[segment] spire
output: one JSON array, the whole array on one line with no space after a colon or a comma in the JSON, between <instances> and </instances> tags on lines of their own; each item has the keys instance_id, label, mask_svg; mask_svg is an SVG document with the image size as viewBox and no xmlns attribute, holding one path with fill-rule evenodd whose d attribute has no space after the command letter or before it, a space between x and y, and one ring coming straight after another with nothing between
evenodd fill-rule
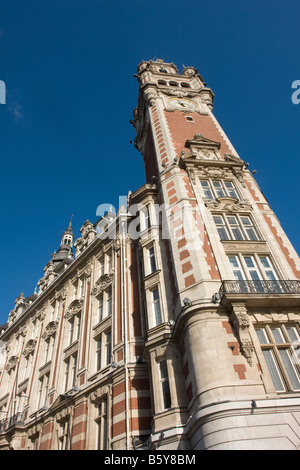
<instances>
[{"instance_id":1,"label":"spire","mask_svg":"<svg viewBox=\"0 0 300 470\"><path fill-rule=\"evenodd\" d=\"M72 215L68 226L65 230L62 235L59 250L54 255L52 259L53 260L55 264L59 261L59 262L63 260L64 259L74 259L73 251L72 248L73 248L74 236L72 226L73 213Z\"/></svg>"}]
</instances>

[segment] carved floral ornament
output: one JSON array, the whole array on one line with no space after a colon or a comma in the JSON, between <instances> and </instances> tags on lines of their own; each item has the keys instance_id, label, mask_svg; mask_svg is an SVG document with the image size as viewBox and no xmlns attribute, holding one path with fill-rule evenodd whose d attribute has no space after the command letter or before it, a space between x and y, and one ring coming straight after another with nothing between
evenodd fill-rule
<instances>
[{"instance_id":1,"label":"carved floral ornament","mask_svg":"<svg viewBox=\"0 0 300 470\"><path fill-rule=\"evenodd\" d=\"M30 339L26 344L24 348L23 354L25 357L32 353L35 349L37 342L36 340L32 339Z\"/></svg>"},{"instance_id":2,"label":"carved floral ornament","mask_svg":"<svg viewBox=\"0 0 300 470\"><path fill-rule=\"evenodd\" d=\"M55 334L57 330L58 325L58 321L52 321L48 323L42 336L44 340L51 336Z\"/></svg>"},{"instance_id":3,"label":"carved floral ornament","mask_svg":"<svg viewBox=\"0 0 300 470\"><path fill-rule=\"evenodd\" d=\"M96 296L100 294L105 290L112 284L113 276L112 274L105 274L101 276L100 277L96 282L91 292L92 295Z\"/></svg>"},{"instance_id":4,"label":"carved floral ornament","mask_svg":"<svg viewBox=\"0 0 300 470\"><path fill-rule=\"evenodd\" d=\"M253 209L250 203L243 201L243 202L231 197L221 197L214 200L209 200L205 201L205 204L209 209L217 211L221 211L233 213L242 212L248 211Z\"/></svg>"},{"instance_id":5,"label":"carved floral ornament","mask_svg":"<svg viewBox=\"0 0 300 470\"><path fill-rule=\"evenodd\" d=\"M66 312L65 317L67 320L71 319L73 316L79 314L82 309L83 305L83 300L74 299L76 300L72 301L68 308Z\"/></svg>"}]
</instances>

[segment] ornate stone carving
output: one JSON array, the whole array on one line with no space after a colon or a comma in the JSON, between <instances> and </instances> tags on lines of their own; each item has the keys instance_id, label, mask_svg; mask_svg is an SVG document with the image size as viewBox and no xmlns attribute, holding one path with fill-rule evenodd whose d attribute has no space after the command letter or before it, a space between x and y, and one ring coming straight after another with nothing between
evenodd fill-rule
<instances>
[{"instance_id":1,"label":"ornate stone carving","mask_svg":"<svg viewBox=\"0 0 300 470\"><path fill-rule=\"evenodd\" d=\"M239 304L232 304L232 313L230 319L237 334L240 346L240 350L246 359L250 366L252 366L252 358L254 350L254 347L251 340L249 332L250 322L249 316L248 316L245 303Z\"/></svg>"},{"instance_id":2,"label":"ornate stone carving","mask_svg":"<svg viewBox=\"0 0 300 470\"><path fill-rule=\"evenodd\" d=\"M52 321L48 323L42 336L45 340L46 339L51 336L55 334L57 330L58 325L58 321Z\"/></svg>"},{"instance_id":3,"label":"ornate stone carving","mask_svg":"<svg viewBox=\"0 0 300 470\"><path fill-rule=\"evenodd\" d=\"M25 357L27 356L34 351L37 341L34 339L30 339L26 344L24 348L23 354Z\"/></svg>"},{"instance_id":4,"label":"ornate stone carving","mask_svg":"<svg viewBox=\"0 0 300 470\"><path fill-rule=\"evenodd\" d=\"M109 385L105 385L98 388L98 389L91 393L90 397L90 401L93 403L97 403L96 402L101 400L102 398L110 393L110 387Z\"/></svg>"},{"instance_id":5,"label":"ornate stone carving","mask_svg":"<svg viewBox=\"0 0 300 470\"><path fill-rule=\"evenodd\" d=\"M243 212L247 211L252 210L252 205L245 201L240 201L232 197L229 197L225 196L227 197L222 197L218 198L215 200L207 200L206 199L205 204L209 209L219 211L232 213Z\"/></svg>"},{"instance_id":6,"label":"ornate stone carving","mask_svg":"<svg viewBox=\"0 0 300 470\"><path fill-rule=\"evenodd\" d=\"M6 366L6 370L9 372L15 367L18 362L19 358L17 355L13 355L15 356L11 356L8 361Z\"/></svg>"},{"instance_id":7,"label":"ornate stone carving","mask_svg":"<svg viewBox=\"0 0 300 470\"><path fill-rule=\"evenodd\" d=\"M72 301L68 308L66 312L65 317L68 320L72 318L72 317L80 312L83 306L83 300L74 299L76 300Z\"/></svg>"},{"instance_id":8,"label":"ornate stone carving","mask_svg":"<svg viewBox=\"0 0 300 470\"><path fill-rule=\"evenodd\" d=\"M91 293L96 296L98 295L109 287L112 283L113 278L113 274L105 274L101 276L100 277L96 282L93 288L92 289Z\"/></svg>"}]
</instances>

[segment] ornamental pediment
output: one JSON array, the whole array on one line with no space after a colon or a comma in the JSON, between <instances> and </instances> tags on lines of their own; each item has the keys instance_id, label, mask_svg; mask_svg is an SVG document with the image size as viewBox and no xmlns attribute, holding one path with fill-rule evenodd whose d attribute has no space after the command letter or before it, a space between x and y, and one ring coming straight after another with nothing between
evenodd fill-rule
<instances>
[{"instance_id":1,"label":"ornamental pediment","mask_svg":"<svg viewBox=\"0 0 300 470\"><path fill-rule=\"evenodd\" d=\"M83 305L83 300L76 299L72 301L68 308L66 313L65 318L68 319L72 318L73 316L79 314L82 309Z\"/></svg>"},{"instance_id":2,"label":"ornamental pediment","mask_svg":"<svg viewBox=\"0 0 300 470\"><path fill-rule=\"evenodd\" d=\"M37 341L33 339L30 339L26 344L24 348L23 354L25 357L27 356L34 351Z\"/></svg>"},{"instance_id":3,"label":"ornamental pediment","mask_svg":"<svg viewBox=\"0 0 300 470\"><path fill-rule=\"evenodd\" d=\"M187 140L185 144L186 149L181 152L181 163L185 164L192 163L196 163L196 161L220 161L221 159L219 153L221 143L212 140L205 137L202 134L199 133L195 134L193 139Z\"/></svg>"},{"instance_id":4,"label":"ornamental pediment","mask_svg":"<svg viewBox=\"0 0 300 470\"><path fill-rule=\"evenodd\" d=\"M45 331L42 336L45 340L46 339L51 336L55 334L57 330L58 325L58 321L50 321L47 325L45 329Z\"/></svg>"},{"instance_id":5,"label":"ornamental pediment","mask_svg":"<svg viewBox=\"0 0 300 470\"><path fill-rule=\"evenodd\" d=\"M113 276L112 274L103 274L96 282L91 292L93 296L94 295L96 296L98 295L105 290L112 284Z\"/></svg>"},{"instance_id":6,"label":"ornamental pediment","mask_svg":"<svg viewBox=\"0 0 300 470\"><path fill-rule=\"evenodd\" d=\"M242 212L252 210L252 206L248 202L240 201L235 198L231 197L221 197L214 200L206 200L205 203L206 207L207 207L212 210L225 212L232 213Z\"/></svg>"},{"instance_id":7,"label":"ornamental pediment","mask_svg":"<svg viewBox=\"0 0 300 470\"><path fill-rule=\"evenodd\" d=\"M193 139L186 140L185 147L190 148L194 147L197 148L213 148L220 149L221 145L221 143L216 141L214 141L205 137L200 133L196 133L198 134L195 134Z\"/></svg>"}]
</instances>

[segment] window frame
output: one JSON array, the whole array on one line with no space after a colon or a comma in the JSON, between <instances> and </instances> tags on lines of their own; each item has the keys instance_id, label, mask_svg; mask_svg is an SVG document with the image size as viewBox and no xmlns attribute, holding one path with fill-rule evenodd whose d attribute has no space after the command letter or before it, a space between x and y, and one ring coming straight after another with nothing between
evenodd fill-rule
<instances>
[{"instance_id":1,"label":"window frame","mask_svg":"<svg viewBox=\"0 0 300 470\"><path fill-rule=\"evenodd\" d=\"M233 179L224 180L216 178L200 178L200 182L205 198L211 200L215 200L221 197L231 197L241 201L241 198L235 183ZM226 183L231 183L233 187L229 189ZM222 191L223 195L218 195L218 191ZM235 194L235 196L229 194L233 191ZM214 183L219 183L221 187L219 187ZM207 185L203 185L203 181L207 183ZM210 193L211 197L206 195Z\"/></svg>"},{"instance_id":2,"label":"window frame","mask_svg":"<svg viewBox=\"0 0 300 470\"><path fill-rule=\"evenodd\" d=\"M219 235L221 241L245 241L252 242L261 241L261 238L255 225L250 215L246 214L233 214L235 215L227 214L221 214L213 213L213 219ZM248 219L251 224L247 225L242 221L242 218ZM230 223L230 218L234 218L237 222L236 224ZM227 236L227 238L222 236L220 232L223 229ZM254 237L250 238L248 230L252 230ZM238 237L234 231L240 231L241 237ZM222 223L219 223L216 221L217 217L221 219Z\"/></svg>"},{"instance_id":3,"label":"window frame","mask_svg":"<svg viewBox=\"0 0 300 470\"><path fill-rule=\"evenodd\" d=\"M293 343L300 344L300 324L290 322L282 324L276 322L268 324L259 324L255 325L255 332L257 336L258 343L262 352L264 359L274 387L277 393L300 392L300 363L298 358L294 362L293 358L296 348ZM270 369L270 362L267 363L265 351L270 351L273 358L273 364L277 370L275 372ZM283 387L282 389L276 388L276 384L273 379L273 376L278 374L277 380L281 382ZM294 333L296 332L297 339L293 341L290 334L287 330L293 327ZM272 330L279 330L282 341L278 341ZM263 331L266 342L262 342L262 338L259 338L258 331ZM279 351L286 351L287 355L284 360ZM287 369L285 362L287 357L289 364L290 370ZM296 387L292 384L295 378L298 382L298 386ZM294 377L290 374L294 373Z\"/></svg>"}]
</instances>

